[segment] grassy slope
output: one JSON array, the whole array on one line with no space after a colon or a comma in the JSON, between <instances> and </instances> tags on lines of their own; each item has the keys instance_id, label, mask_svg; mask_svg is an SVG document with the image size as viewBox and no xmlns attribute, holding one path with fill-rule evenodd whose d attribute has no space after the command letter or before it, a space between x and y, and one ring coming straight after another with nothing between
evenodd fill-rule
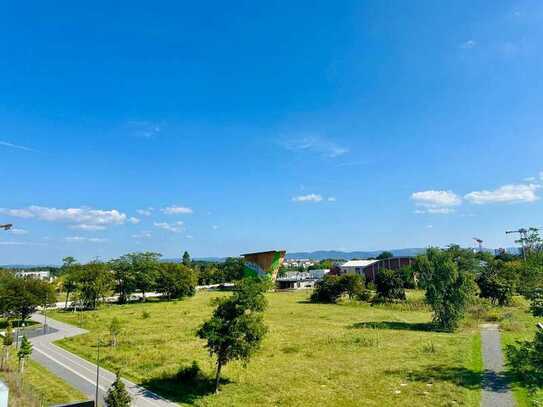
<instances>
[{"instance_id":1,"label":"grassy slope","mask_svg":"<svg viewBox=\"0 0 543 407\"><path fill-rule=\"evenodd\" d=\"M17 364L14 356L11 362L11 373L0 372L0 377L10 384L10 406L25 406L32 405L32 401L37 402L43 401L45 405L66 403L74 401L86 400L87 397L47 370L31 360L27 362L24 379L25 387L23 394L18 394L15 387L16 371Z\"/></svg>"},{"instance_id":2,"label":"grassy slope","mask_svg":"<svg viewBox=\"0 0 543 407\"><path fill-rule=\"evenodd\" d=\"M196 328L211 314L210 300L221 293L200 293L193 298L180 302L109 306L98 311L85 313L83 318L73 314L60 312L52 317L90 329L89 334L62 341L61 346L91 360L95 357L95 346L98 335L107 340L109 323L114 316L120 318L124 326L118 349L106 349L103 364L111 369L122 367L124 376L143 384L178 402L209 406L240 405L300 405L339 406L364 405L371 406L394 405L398 406L479 405L481 360L478 330L466 328L455 335L426 331L431 315L420 302L421 293L411 293L411 304L373 307L365 304L322 305L305 303L309 292L268 294L270 305L265 315L269 331L262 348L245 369L238 363L229 364L223 372L227 382L219 395L212 395L208 384L188 388L172 379L179 367L196 360L207 374L212 375L214 366L200 341L194 335ZM142 316L144 310L150 313L149 319ZM372 326L364 325L369 322L378 322Z\"/></svg>"}]
</instances>

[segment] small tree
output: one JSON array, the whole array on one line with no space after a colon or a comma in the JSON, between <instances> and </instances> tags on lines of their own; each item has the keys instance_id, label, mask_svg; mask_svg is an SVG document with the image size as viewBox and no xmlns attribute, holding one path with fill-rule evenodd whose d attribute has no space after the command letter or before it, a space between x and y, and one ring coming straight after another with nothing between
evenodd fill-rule
<instances>
[{"instance_id":1,"label":"small tree","mask_svg":"<svg viewBox=\"0 0 543 407\"><path fill-rule=\"evenodd\" d=\"M325 275L323 279L315 284L315 289L311 295L310 300L311 302L322 303L336 303L344 293L344 289L340 283L341 276Z\"/></svg>"},{"instance_id":2,"label":"small tree","mask_svg":"<svg viewBox=\"0 0 543 407\"><path fill-rule=\"evenodd\" d=\"M236 284L236 290L232 296L227 298L220 298L216 300L217 306L213 313L212 318L203 324L197 332L197 336L208 341L206 347L208 348L210 355L215 355L217 359L216 366L215 393L219 391L221 372L222 367L232 360L240 360L247 364L254 352L258 349L267 329L263 322L262 314L267 304L264 294L267 285L258 279L248 278Z\"/></svg>"},{"instance_id":3,"label":"small tree","mask_svg":"<svg viewBox=\"0 0 543 407\"><path fill-rule=\"evenodd\" d=\"M364 278L359 275L355 274L347 274L339 277L339 283L343 291L348 295L349 299L355 298L361 294L365 287L364 284Z\"/></svg>"},{"instance_id":4,"label":"small tree","mask_svg":"<svg viewBox=\"0 0 543 407\"><path fill-rule=\"evenodd\" d=\"M187 267L190 267L191 263L191 258L190 254L186 251L185 251L182 257L182 264Z\"/></svg>"},{"instance_id":5,"label":"small tree","mask_svg":"<svg viewBox=\"0 0 543 407\"><path fill-rule=\"evenodd\" d=\"M406 296L404 287L404 283L400 271L384 269L377 272L375 282L378 300L387 302L397 300L401 301L406 300Z\"/></svg>"},{"instance_id":6,"label":"small tree","mask_svg":"<svg viewBox=\"0 0 543 407\"><path fill-rule=\"evenodd\" d=\"M391 252L389 251L384 251L375 258L378 260L382 260L395 257L393 256L395 255Z\"/></svg>"},{"instance_id":7,"label":"small tree","mask_svg":"<svg viewBox=\"0 0 543 407\"><path fill-rule=\"evenodd\" d=\"M480 290L480 297L490 299L492 303L496 303L502 306L507 305L511 302L512 294L513 296L514 283L503 276L498 269L488 265L480 275L476 278L476 282Z\"/></svg>"},{"instance_id":8,"label":"small tree","mask_svg":"<svg viewBox=\"0 0 543 407\"><path fill-rule=\"evenodd\" d=\"M543 290L541 289L536 289L532 294L531 304L530 309L534 317L539 317L543 316Z\"/></svg>"},{"instance_id":9,"label":"small tree","mask_svg":"<svg viewBox=\"0 0 543 407\"><path fill-rule=\"evenodd\" d=\"M120 377L120 373L118 370L116 373L116 379L108 390L107 394L104 400L107 407L129 407L131 404L131 398L125 386Z\"/></svg>"},{"instance_id":10,"label":"small tree","mask_svg":"<svg viewBox=\"0 0 543 407\"><path fill-rule=\"evenodd\" d=\"M13 343L13 331L12 324L10 320L8 320L5 335L3 339L3 351L1 365L1 370L7 370L8 366L9 356L9 350Z\"/></svg>"},{"instance_id":11,"label":"small tree","mask_svg":"<svg viewBox=\"0 0 543 407\"><path fill-rule=\"evenodd\" d=\"M26 336L23 336L21 343L21 344L17 353L19 364L19 372L22 376L24 373L25 363L32 353L32 345L31 343Z\"/></svg>"},{"instance_id":12,"label":"small tree","mask_svg":"<svg viewBox=\"0 0 543 407\"><path fill-rule=\"evenodd\" d=\"M110 333L111 337L111 345L113 348L117 347L118 341L118 336L121 332L121 325L120 320L116 317L114 317L111 322L109 328Z\"/></svg>"},{"instance_id":13,"label":"small tree","mask_svg":"<svg viewBox=\"0 0 543 407\"><path fill-rule=\"evenodd\" d=\"M461 252L455 245L447 250L428 249L425 274L426 301L434 311L434 322L441 330L452 331L457 328L459 322L463 316L466 306L474 295L475 287L472 268L473 264L470 260L470 255Z\"/></svg>"}]
</instances>

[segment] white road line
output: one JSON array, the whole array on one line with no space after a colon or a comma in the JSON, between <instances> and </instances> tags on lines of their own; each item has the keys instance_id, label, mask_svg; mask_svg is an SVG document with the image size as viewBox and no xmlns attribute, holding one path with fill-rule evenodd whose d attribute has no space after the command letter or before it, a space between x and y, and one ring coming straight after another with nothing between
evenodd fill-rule
<instances>
[{"instance_id":1,"label":"white road line","mask_svg":"<svg viewBox=\"0 0 543 407\"><path fill-rule=\"evenodd\" d=\"M57 360L43 351L38 348L34 348L34 350L35 350L42 354L47 358L53 361L66 369L87 382L94 386L97 385L95 381L91 380L63 363ZM98 388L104 392L107 392L107 389L99 385Z\"/></svg>"}]
</instances>

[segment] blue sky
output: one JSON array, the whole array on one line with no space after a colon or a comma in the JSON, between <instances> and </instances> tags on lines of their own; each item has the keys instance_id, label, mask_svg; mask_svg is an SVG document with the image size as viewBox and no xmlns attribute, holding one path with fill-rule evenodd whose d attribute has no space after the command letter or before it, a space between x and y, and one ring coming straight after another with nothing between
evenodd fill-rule
<instances>
[{"instance_id":1,"label":"blue sky","mask_svg":"<svg viewBox=\"0 0 543 407\"><path fill-rule=\"evenodd\" d=\"M135 2L57 2L53 5L35 1L6 5L0 18L0 221L15 223L14 231L0 234L0 263L58 263L63 256L72 255L84 261L97 257L107 259L130 251L153 250L173 258L188 249L194 256L223 256L261 249L284 248L290 251L325 249L356 250L444 245L453 242L469 246L474 235L492 247L515 245L505 229L542 224L543 138L543 3L534 0L478 2L329 1L265 2Z\"/></svg>"}]
</instances>

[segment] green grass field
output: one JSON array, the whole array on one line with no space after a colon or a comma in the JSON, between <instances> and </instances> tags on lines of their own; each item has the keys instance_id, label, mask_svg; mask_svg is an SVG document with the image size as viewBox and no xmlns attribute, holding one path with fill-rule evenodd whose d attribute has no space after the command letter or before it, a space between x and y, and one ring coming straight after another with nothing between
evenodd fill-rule
<instances>
[{"instance_id":1,"label":"green grass field","mask_svg":"<svg viewBox=\"0 0 543 407\"><path fill-rule=\"evenodd\" d=\"M505 352L505 347L510 344L515 344L516 341L533 340L535 334L537 322L541 322L541 318L533 317L529 310L529 302L522 297L515 297L513 306L503 308L500 313L500 321L502 342ZM513 379L512 386L514 395L519 407L525 407L543 404L543 390L536 391L535 393L531 393L520 383L516 383Z\"/></svg>"},{"instance_id":2,"label":"green grass field","mask_svg":"<svg viewBox=\"0 0 543 407\"><path fill-rule=\"evenodd\" d=\"M102 364L112 370L120 367L124 376L180 403L208 406L277 405L300 406L304 405L337 406L365 405L370 406L395 405L399 406L478 405L482 366L478 330L467 327L455 334L440 333L429 330L431 314L422 302L422 294L411 292L408 304L383 306L349 303L338 305L308 304L307 292L268 293L269 306L265 318L269 331L262 348L245 369L240 363L229 364L224 370L225 382L219 395L211 394L211 383L205 380L197 386L189 386L176 380L175 375L181 366L187 366L195 359L210 378L215 366L204 348L204 342L195 337L195 330L211 313L210 299L227 293L202 292L185 301L123 305L108 305L99 310L77 314L58 312L51 317L89 329L89 334L60 341L61 346L90 360L95 359L97 338L109 341L108 326L114 316L122 320L123 328L117 349L107 348L103 353Z\"/></svg>"}]
</instances>

